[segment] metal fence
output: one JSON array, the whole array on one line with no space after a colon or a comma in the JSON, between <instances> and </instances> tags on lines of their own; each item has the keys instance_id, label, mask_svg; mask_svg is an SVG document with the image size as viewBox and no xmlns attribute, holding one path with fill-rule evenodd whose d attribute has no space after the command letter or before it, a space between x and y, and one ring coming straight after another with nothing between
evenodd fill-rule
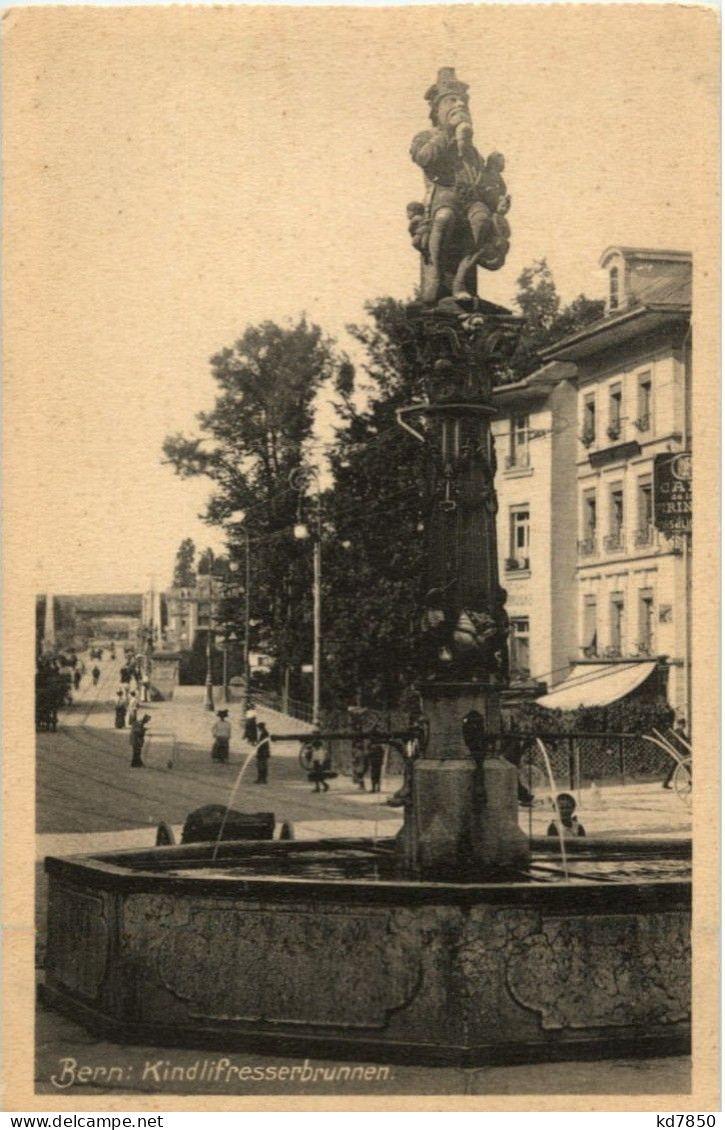
<instances>
[{"instance_id":1,"label":"metal fence","mask_svg":"<svg viewBox=\"0 0 725 1130\"><path fill-rule=\"evenodd\" d=\"M594 783L621 784L650 781L664 777L672 766L672 759L663 751L637 733L578 733L568 734L535 734L545 743L557 785L574 789ZM534 764L541 768L541 756L532 750L524 759L532 758ZM525 735L518 735L512 740L521 743Z\"/></svg>"}]
</instances>

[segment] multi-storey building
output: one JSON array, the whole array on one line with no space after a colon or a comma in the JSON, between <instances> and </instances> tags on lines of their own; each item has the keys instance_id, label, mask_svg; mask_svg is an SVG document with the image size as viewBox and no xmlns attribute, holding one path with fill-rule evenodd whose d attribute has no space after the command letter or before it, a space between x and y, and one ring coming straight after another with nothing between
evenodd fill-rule
<instances>
[{"instance_id":1,"label":"multi-storey building","mask_svg":"<svg viewBox=\"0 0 725 1130\"><path fill-rule=\"evenodd\" d=\"M532 680L553 685L566 677L576 645L576 480L574 472L577 445L575 365L558 362L550 363L515 384L500 387L493 393L498 412L493 422L498 468L497 474L499 570L502 584L508 592L507 609L510 620L510 664L513 685Z\"/></svg>"},{"instance_id":2,"label":"multi-storey building","mask_svg":"<svg viewBox=\"0 0 725 1130\"><path fill-rule=\"evenodd\" d=\"M573 363L577 369L577 431L575 463L577 540L576 596L578 663L614 664L658 659L658 675L667 667L667 694L673 707L689 711L689 637L688 545L658 533L653 523L653 463L657 453L690 450L691 316L691 255L681 252L610 246L599 261L609 276L609 295L605 317L544 351L544 361ZM651 662L620 683L625 688L655 671ZM560 507L553 520L569 523L569 518Z\"/></svg>"},{"instance_id":3,"label":"multi-storey building","mask_svg":"<svg viewBox=\"0 0 725 1130\"><path fill-rule=\"evenodd\" d=\"M208 631L224 592L223 582L218 578L213 578L208 574L200 574L196 576L194 585L171 588L166 595L167 619L167 641L175 647L184 650L192 648L198 631Z\"/></svg>"}]
</instances>

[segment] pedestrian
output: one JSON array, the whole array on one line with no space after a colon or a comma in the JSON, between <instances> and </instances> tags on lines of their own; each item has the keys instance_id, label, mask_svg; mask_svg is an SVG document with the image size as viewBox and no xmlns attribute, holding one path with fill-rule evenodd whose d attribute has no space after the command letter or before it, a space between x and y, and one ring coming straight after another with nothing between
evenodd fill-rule
<instances>
[{"instance_id":1,"label":"pedestrian","mask_svg":"<svg viewBox=\"0 0 725 1130\"><path fill-rule=\"evenodd\" d=\"M80 685L81 679L81 672L79 668L75 666L73 674L73 680L74 686L76 691L78 691Z\"/></svg>"},{"instance_id":2,"label":"pedestrian","mask_svg":"<svg viewBox=\"0 0 725 1130\"><path fill-rule=\"evenodd\" d=\"M97 664L92 668L92 675L93 685L97 686L100 677L101 671Z\"/></svg>"},{"instance_id":3,"label":"pedestrian","mask_svg":"<svg viewBox=\"0 0 725 1130\"><path fill-rule=\"evenodd\" d=\"M258 742L258 725L255 704L250 702L244 717L244 739L251 745L256 746Z\"/></svg>"},{"instance_id":4,"label":"pedestrian","mask_svg":"<svg viewBox=\"0 0 725 1130\"><path fill-rule=\"evenodd\" d=\"M366 791L365 778L369 768L369 764L367 754L365 750L364 743L361 739L356 739L353 744L352 757L352 783L357 785L360 791Z\"/></svg>"},{"instance_id":5,"label":"pedestrian","mask_svg":"<svg viewBox=\"0 0 725 1130\"><path fill-rule=\"evenodd\" d=\"M256 750L257 772L257 779L255 783L268 784L268 771L269 761L271 754L271 743L268 731L265 723L261 722L257 728L257 743Z\"/></svg>"},{"instance_id":6,"label":"pedestrian","mask_svg":"<svg viewBox=\"0 0 725 1130\"><path fill-rule=\"evenodd\" d=\"M130 684L130 670L127 664L124 664L120 670L120 681L123 686L126 686Z\"/></svg>"},{"instance_id":7,"label":"pedestrian","mask_svg":"<svg viewBox=\"0 0 725 1130\"><path fill-rule=\"evenodd\" d=\"M128 726L132 727L137 718L139 705L137 696L135 692L130 692L127 705L126 721Z\"/></svg>"},{"instance_id":8,"label":"pedestrian","mask_svg":"<svg viewBox=\"0 0 725 1130\"><path fill-rule=\"evenodd\" d=\"M381 792L381 782L382 770L385 754L384 747L381 741L377 738L372 738L369 743L368 748L368 760L370 772L371 786L371 792Z\"/></svg>"},{"instance_id":9,"label":"pedestrian","mask_svg":"<svg viewBox=\"0 0 725 1130\"><path fill-rule=\"evenodd\" d=\"M585 829L574 814L576 809L576 801L570 793L562 793L557 795L555 803L556 818L552 820L547 830L547 836L558 836L561 832L565 838L572 838L585 836Z\"/></svg>"},{"instance_id":10,"label":"pedestrian","mask_svg":"<svg viewBox=\"0 0 725 1130\"><path fill-rule=\"evenodd\" d=\"M114 706L115 712L115 729L121 729L125 728L126 712L126 702L124 692L120 687L117 692Z\"/></svg>"},{"instance_id":11,"label":"pedestrian","mask_svg":"<svg viewBox=\"0 0 725 1130\"><path fill-rule=\"evenodd\" d=\"M318 735L313 735L310 742L311 752L311 762L312 766L310 777L315 783L315 787L313 791L316 793L320 793L320 784L325 792L329 791L329 786L325 778L325 771L327 767L327 756L323 741Z\"/></svg>"},{"instance_id":12,"label":"pedestrian","mask_svg":"<svg viewBox=\"0 0 725 1130\"><path fill-rule=\"evenodd\" d=\"M228 720L229 711L225 709L217 711L217 720L212 728L212 735L214 739L211 752L211 759L219 762L225 764L229 762L231 730L231 724Z\"/></svg>"},{"instance_id":13,"label":"pedestrian","mask_svg":"<svg viewBox=\"0 0 725 1130\"><path fill-rule=\"evenodd\" d=\"M130 743L132 750L132 756L131 767L145 767L141 757L146 736L146 730L151 719L150 715L146 714L139 720L138 718L133 724L130 734Z\"/></svg>"},{"instance_id":14,"label":"pedestrian","mask_svg":"<svg viewBox=\"0 0 725 1130\"><path fill-rule=\"evenodd\" d=\"M146 704L149 700L149 695L150 679L148 673L144 671L141 681L141 701Z\"/></svg>"}]
</instances>

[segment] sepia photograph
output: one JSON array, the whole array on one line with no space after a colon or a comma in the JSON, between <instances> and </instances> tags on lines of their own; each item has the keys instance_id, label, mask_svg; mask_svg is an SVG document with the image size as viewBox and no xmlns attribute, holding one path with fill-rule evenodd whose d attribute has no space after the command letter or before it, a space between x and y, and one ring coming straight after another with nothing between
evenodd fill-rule
<instances>
[{"instance_id":1,"label":"sepia photograph","mask_svg":"<svg viewBox=\"0 0 725 1130\"><path fill-rule=\"evenodd\" d=\"M218 1109L334 1102L335 1111L446 1099L464 1109L717 1109L718 1012L719 572L719 23L715 8L680 5L480 5L441 7L27 7L4 12L5 418L5 913L6 1084L9 1109Z\"/></svg>"}]
</instances>

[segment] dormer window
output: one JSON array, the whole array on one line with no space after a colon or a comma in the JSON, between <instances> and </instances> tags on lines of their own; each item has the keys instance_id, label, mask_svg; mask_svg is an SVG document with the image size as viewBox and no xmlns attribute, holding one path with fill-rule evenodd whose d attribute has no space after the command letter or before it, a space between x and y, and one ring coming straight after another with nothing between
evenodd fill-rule
<instances>
[{"instance_id":1,"label":"dormer window","mask_svg":"<svg viewBox=\"0 0 725 1130\"><path fill-rule=\"evenodd\" d=\"M620 305L619 275L619 271L618 267L612 267L609 272L609 310L616 310Z\"/></svg>"}]
</instances>

